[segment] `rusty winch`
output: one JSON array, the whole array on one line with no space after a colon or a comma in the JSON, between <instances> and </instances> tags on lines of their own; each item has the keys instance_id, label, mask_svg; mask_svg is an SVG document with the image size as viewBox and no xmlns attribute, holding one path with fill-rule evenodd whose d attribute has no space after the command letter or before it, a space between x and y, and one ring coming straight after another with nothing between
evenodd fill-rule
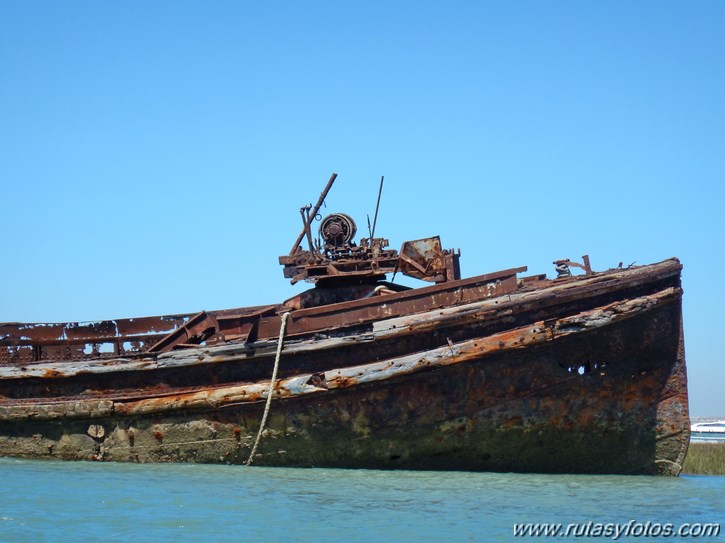
<instances>
[{"instance_id":1,"label":"rusty winch","mask_svg":"<svg viewBox=\"0 0 725 543\"><path fill-rule=\"evenodd\" d=\"M357 227L354 220L348 215L341 213L333 213L322 220L319 230L320 235L325 242L324 246L326 250L334 251L334 250L348 245L353 242L353 239L357 231Z\"/></svg>"}]
</instances>

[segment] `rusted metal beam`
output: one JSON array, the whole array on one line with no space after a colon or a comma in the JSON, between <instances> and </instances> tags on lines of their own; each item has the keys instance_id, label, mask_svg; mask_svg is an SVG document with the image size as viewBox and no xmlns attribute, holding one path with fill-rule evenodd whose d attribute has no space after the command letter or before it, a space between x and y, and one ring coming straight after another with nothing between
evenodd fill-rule
<instances>
[{"instance_id":1,"label":"rusted metal beam","mask_svg":"<svg viewBox=\"0 0 725 543\"><path fill-rule=\"evenodd\" d=\"M294 255L297 251L299 249L300 243L305 236L309 231L311 223L316 216L335 180L338 174L333 173L312 211L308 216L302 231L299 235L288 255Z\"/></svg>"},{"instance_id":2,"label":"rusted metal beam","mask_svg":"<svg viewBox=\"0 0 725 543\"><path fill-rule=\"evenodd\" d=\"M192 317L182 326L165 336L149 348L147 352L166 352L181 344L196 343L200 343L213 334L217 329L217 319L203 311Z\"/></svg>"}]
</instances>

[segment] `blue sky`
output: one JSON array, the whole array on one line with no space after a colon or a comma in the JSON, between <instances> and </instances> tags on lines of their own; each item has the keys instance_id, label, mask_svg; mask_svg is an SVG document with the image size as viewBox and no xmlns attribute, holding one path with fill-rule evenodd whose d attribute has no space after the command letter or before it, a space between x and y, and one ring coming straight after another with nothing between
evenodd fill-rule
<instances>
[{"instance_id":1,"label":"blue sky","mask_svg":"<svg viewBox=\"0 0 725 543\"><path fill-rule=\"evenodd\" d=\"M339 174L325 210L351 213L362 231L374 209L380 175L386 178L377 231L398 248L404 240L440 234L445 247L461 248L464 276L527 264L531 273L553 273L552 260L590 255L594 269L680 257L683 263L685 329L692 414L725 416L725 370L721 327L725 295L718 279L723 268L725 146L725 2L545 2L43 2L0 3L0 230L5 241L0 279L0 321L68 321L186 312L278 302L303 289L285 281L276 257L288 251L300 229L299 206L315 201L333 170Z\"/></svg>"}]
</instances>

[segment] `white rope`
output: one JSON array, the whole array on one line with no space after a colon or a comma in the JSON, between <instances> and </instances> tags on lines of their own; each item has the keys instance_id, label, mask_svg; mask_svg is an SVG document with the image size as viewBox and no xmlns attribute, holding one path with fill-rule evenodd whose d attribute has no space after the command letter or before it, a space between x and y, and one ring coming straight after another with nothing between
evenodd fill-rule
<instances>
[{"instance_id":1,"label":"white rope","mask_svg":"<svg viewBox=\"0 0 725 543\"><path fill-rule=\"evenodd\" d=\"M287 320L290 312L286 312L282 316L275 361L264 411L257 436L248 459L245 465L247 466L251 465L263 432L269 412L272 400L283 344Z\"/></svg>"}]
</instances>

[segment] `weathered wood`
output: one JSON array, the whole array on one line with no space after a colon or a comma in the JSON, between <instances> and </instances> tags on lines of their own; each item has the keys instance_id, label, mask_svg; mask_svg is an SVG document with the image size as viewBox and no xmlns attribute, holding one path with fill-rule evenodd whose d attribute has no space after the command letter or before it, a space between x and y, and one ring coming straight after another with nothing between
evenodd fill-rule
<instances>
[{"instance_id":1,"label":"weathered wood","mask_svg":"<svg viewBox=\"0 0 725 543\"><path fill-rule=\"evenodd\" d=\"M613 272L602 277L582 276L571 282L554 284L548 288L514 293L502 298L488 299L410 315L379 320L372 323L372 334L354 334L338 338L318 339L311 341L288 342L285 350L289 355L300 352L321 351L392 337L401 337L411 334L484 320L490 323L509 318L513 313L522 314L536 309L541 311L556 306L581 300L585 293L591 297L638 285L649 279L661 280L679 272L679 265L670 260L653 266L648 272L636 270ZM0 379L23 379L31 377L54 379L88 373L108 373L146 371L232 361L248 361L254 358L269 356L274 353L276 341L267 340L246 344L230 344L211 347L201 347L197 350L173 351L149 358L43 362L18 366L0 366Z\"/></svg>"},{"instance_id":2,"label":"weathered wood","mask_svg":"<svg viewBox=\"0 0 725 543\"><path fill-rule=\"evenodd\" d=\"M278 381L274 394L280 398L288 398L390 379L421 371L483 359L487 356L520 349L609 326L651 310L660 305L675 302L681 294L680 289L669 288L653 295L612 303L605 306L553 321L539 321L526 326L421 353L359 366L333 370L324 373L324 387L309 384L313 374L300 375ZM139 415L180 410L219 408L232 403L258 402L266 398L269 381L230 387L204 388L194 392L184 392L170 396L131 401L100 402L96 400L59 402L51 404L30 403L15 405L0 405L0 420L31 418L35 420L46 420L66 418L98 418L111 414Z\"/></svg>"}]
</instances>

